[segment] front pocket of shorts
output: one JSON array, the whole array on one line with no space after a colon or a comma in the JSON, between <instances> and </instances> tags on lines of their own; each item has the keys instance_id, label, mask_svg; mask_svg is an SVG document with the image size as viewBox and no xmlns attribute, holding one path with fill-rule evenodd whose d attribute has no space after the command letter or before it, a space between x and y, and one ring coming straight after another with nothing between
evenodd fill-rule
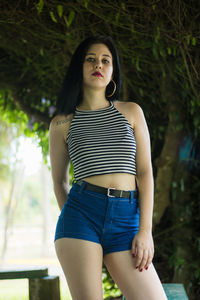
<instances>
[{"instance_id":1,"label":"front pocket of shorts","mask_svg":"<svg viewBox=\"0 0 200 300\"><path fill-rule=\"evenodd\" d=\"M116 212L116 216L120 221L120 219L126 221L131 220L134 215L137 214L137 203L136 201L132 201L134 202L120 200L117 205Z\"/></svg>"},{"instance_id":2,"label":"front pocket of shorts","mask_svg":"<svg viewBox=\"0 0 200 300\"><path fill-rule=\"evenodd\" d=\"M129 202L125 202L121 201L120 205L118 206L117 215L115 218L116 222L119 223L121 228L124 228L124 230L138 230L139 224L138 204L138 200L137 199L133 199L133 201Z\"/></svg>"},{"instance_id":3,"label":"front pocket of shorts","mask_svg":"<svg viewBox=\"0 0 200 300\"><path fill-rule=\"evenodd\" d=\"M128 231L133 230L137 230L139 225L139 216L136 212L136 207L132 205L132 206L129 211L125 210L126 209L119 210L119 209L115 212L114 213L113 221L113 225L121 231L121 230L125 232Z\"/></svg>"}]
</instances>

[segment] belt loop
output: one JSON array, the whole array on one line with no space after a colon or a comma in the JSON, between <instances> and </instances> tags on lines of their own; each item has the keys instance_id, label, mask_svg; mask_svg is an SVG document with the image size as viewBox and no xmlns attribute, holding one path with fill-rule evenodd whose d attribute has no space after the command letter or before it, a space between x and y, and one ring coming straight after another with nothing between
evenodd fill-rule
<instances>
[{"instance_id":1,"label":"belt loop","mask_svg":"<svg viewBox=\"0 0 200 300\"><path fill-rule=\"evenodd\" d=\"M130 192L129 203L133 203L134 199L134 191L131 190Z\"/></svg>"},{"instance_id":2,"label":"belt loop","mask_svg":"<svg viewBox=\"0 0 200 300\"><path fill-rule=\"evenodd\" d=\"M86 182L84 181L82 181L82 183L80 187L80 191L78 192L82 193L86 185Z\"/></svg>"}]
</instances>

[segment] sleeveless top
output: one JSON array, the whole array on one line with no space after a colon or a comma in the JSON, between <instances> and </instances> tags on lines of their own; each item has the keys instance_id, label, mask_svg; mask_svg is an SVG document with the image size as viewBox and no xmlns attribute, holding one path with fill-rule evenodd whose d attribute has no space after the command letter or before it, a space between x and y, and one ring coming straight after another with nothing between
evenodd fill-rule
<instances>
[{"instance_id":1,"label":"sleeveless top","mask_svg":"<svg viewBox=\"0 0 200 300\"><path fill-rule=\"evenodd\" d=\"M72 161L74 172L74 179L76 180L95 175L114 173L127 173L136 175L136 164L135 160L136 150L136 142L133 129L131 125L121 112L116 109L112 101L110 101L110 106L105 108L94 110L80 110L76 108L70 126L66 139L70 160Z\"/></svg>"}]
</instances>

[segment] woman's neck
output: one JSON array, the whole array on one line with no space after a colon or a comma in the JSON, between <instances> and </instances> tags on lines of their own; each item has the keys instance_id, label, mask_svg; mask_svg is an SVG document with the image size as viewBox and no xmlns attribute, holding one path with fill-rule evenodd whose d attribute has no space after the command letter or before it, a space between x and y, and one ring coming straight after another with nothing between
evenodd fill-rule
<instances>
[{"instance_id":1,"label":"woman's neck","mask_svg":"<svg viewBox=\"0 0 200 300\"><path fill-rule=\"evenodd\" d=\"M107 107L110 105L108 100L105 97L105 91L97 91L92 90L85 92L83 96L83 99L78 109L93 110L100 109L106 107Z\"/></svg>"}]
</instances>

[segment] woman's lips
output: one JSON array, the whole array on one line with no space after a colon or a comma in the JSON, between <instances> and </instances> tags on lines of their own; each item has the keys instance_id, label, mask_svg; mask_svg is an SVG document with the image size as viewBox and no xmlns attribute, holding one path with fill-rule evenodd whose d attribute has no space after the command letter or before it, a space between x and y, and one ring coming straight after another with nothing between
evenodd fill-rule
<instances>
[{"instance_id":1,"label":"woman's lips","mask_svg":"<svg viewBox=\"0 0 200 300\"><path fill-rule=\"evenodd\" d=\"M91 75L98 77L103 77L101 73L100 72L96 72Z\"/></svg>"}]
</instances>

